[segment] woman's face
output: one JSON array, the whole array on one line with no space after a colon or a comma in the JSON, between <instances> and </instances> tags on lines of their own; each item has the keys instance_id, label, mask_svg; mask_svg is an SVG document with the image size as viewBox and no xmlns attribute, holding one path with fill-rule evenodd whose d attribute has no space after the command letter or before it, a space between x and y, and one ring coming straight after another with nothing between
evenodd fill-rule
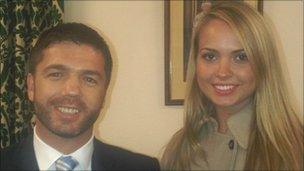
<instances>
[{"instance_id":1,"label":"woman's face","mask_svg":"<svg viewBox=\"0 0 304 171\"><path fill-rule=\"evenodd\" d=\"M242 109L246 104L250 103L250 98L254 93L256 86L255 76L254 75L251 64L248 59L244 50L238 39L231 29L228 24L221 20L217 19L213 19L201 28L199 36L199 45L196 62L196 69L197 79L200 89L215 106L217 112L234 113Z\"/></svg>"}]
</instances>

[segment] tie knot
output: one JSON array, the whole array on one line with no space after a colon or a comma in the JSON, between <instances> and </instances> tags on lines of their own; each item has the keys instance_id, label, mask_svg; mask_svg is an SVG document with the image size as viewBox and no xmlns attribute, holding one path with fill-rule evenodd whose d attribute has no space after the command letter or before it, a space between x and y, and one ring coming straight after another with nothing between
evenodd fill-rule
<instances>
[{"instance_id":1,"label":"tie knot","mask_svg":"<svg viewBox=\"0 0 304 171\"><path fill-rule=\"evenodd\" d=\"M73 156L62 156L55 162L56 170L59 171L70 171L74 169L78 164L78 161L75 159L71 157Z\"/></svg>"}]
</instances>

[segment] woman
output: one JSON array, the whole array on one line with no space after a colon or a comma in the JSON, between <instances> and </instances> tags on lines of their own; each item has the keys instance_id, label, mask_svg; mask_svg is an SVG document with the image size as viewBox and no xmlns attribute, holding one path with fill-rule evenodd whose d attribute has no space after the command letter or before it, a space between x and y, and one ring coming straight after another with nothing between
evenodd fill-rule
<instances>
[{"instance_id":1,"label":"woman","mask_svg":"<svg viewBox=\"0 0 304 171\"><path fill-rule=\"evenodd\" d=\"M202 12L196 16L193 30L187 82L187 94L185 100L185 118L183 128L175 134L169 143L162 158L162 165L165 170L269 170L303 170L303 121L291 102L281 66L278 51L270 28L262 16L251 7L242 2L236 1L226 1L217 3L210 8L206 4Z\"/></svg>"}]
</instances>

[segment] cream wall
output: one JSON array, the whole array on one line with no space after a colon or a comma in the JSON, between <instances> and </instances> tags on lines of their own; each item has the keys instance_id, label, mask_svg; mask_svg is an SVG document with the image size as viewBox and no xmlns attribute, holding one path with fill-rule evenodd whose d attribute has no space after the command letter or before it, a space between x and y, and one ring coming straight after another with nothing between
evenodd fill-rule
<instances>
[{"instance_id":1,"label":"cream wall","mask_svg":"<svg viewBox=\"0 0 304 171\"><path fill-rule=\"evenodd\" d=\"M96 124L96 135L106 142L130 149L134 151L147 154L153 156L160 157L163 148L170 138L182 125L182 107L164 106L164 99L164 3L161 1L65 1L65 21L69 22L73 21L86 23L96 29L105 36L109 43L113 54L115 63L112 83L110 87L110 93L107 99L106 106ZM273 20L281 37L291 75L292 85L296 92L296 97L303 105L303 1L264 1L264 11Z\"/></svg>"},{"instance_id":2,"label":"cream wall","mask_svg":"<svg viewBox=\"0 0 304 171\"><path fill-rule=\"evenodd\" d=\"M303 116L303 63L303 1L288 1L264 1L264 10L267 16L269 16L274 24L279 35L278 39L279 39L281 44L278 46L282 48L282 51L285 55L285 61L287 65L289 73L289 79L298 103Z\"/></svg>"}]
</instances>

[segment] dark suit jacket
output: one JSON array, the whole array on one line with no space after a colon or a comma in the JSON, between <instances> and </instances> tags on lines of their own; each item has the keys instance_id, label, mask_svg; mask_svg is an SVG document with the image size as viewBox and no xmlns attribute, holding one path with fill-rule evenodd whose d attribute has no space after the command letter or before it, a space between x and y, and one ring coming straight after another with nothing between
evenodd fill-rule
<instances>
[{"instance_id":1,"label":"dark suit jacket","mask_svg":"<svg viewBox=\"0 0 304 171\"><path fill-rule=\"evenodd\" d=\"M121 148L106 144L94 138L94 149L92 159L92 170L154 170L160 170L159 164L156 158L152 158L141 154L131 152ZM33 142L33 136L31 135L20 143L16 145L1 150L1 170L7 170L11 169L16 170L39 170L37 162L34 151Z\"/></svg>"}]
</instances>

